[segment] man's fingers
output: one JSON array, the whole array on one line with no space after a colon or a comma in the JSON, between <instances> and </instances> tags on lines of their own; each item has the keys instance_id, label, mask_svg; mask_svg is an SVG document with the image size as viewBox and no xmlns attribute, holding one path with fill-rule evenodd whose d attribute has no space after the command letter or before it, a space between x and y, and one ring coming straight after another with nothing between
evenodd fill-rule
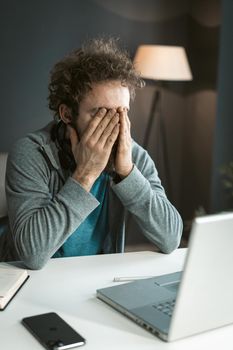
<instances>
[{"instance_id":1,"label":"man's fingers","mask_svg":"<svg viewBox=\"0 0 233 350\"><path fill-rule=\"evenodd\" d=\"M102 134L99 139L98 142L104 145L106 142L108 138L111 134L116 125L119 123L119 113L116 113L114 116L103 131Z\"/></svg>"},{"instance_id":2,"label":"man's fingers","mask_svg":"<svg viewBox=\"0 0 233 350\"><path fill-rule=\"evenodd\" d=\"M121 140L122 138L122 141L125 137L127 132L127 126L124 113L122 113L124 112L120 113L120 134L119 136Z\"/></svg>"},{"instance_id":3,"label":"man's fingers","mask_svg":"<svg viewBox=\"0 0 233 350\"><path fill-rule=\"evenodd\" d=\"M120 131L121 137L124 137L124 135L128 135L130 138L130 122L127 114L127 110L126 109L122 109L122 111L120 113L120 122L121 126Z\"/></svg>"},{"instance_id":4,"label":"man's fingers","mask_svg":"<svg viewBox=\"0 0 233 350\"><path fill-rule=\"evenodd\" d=\"M109 109L104 117L98 125L94 132L93 131L92 137L94 138L95 142L99 142L98 141L105 132L108 126L109 125L114 121L116 113L116 110L114 109Z\"/></svg>"},{"instance_id":5,"label":"man's fingers","mask_svg":"<svg viewBox=\"0 0 233 350\"><path fill-rule=\"evenodd\" d=\"M83 134L83 139L86 140L94 133L99 124L102 120L106 114L107 113L107 109L105 108L100 108L92 120L91 120Z\"/></svg>"},{"instance_id":6,"label":"man's fingers","mask_svg":"<svg viewBox=\"0 0 233 350\"><path fill-rule=\"evenodd\" d=\"M131 123L128 116L127 111L125 111L125 117L127 124L129 132L130 132L131 127Z\"/></svg>"},{"instance_id":7,"label":"man's fingers","mask_svg":"<svg viewBox=\"0 0 233 350\"><path fill-rule=\"evenodd\" d=\"M106 141L106 146L108 147L112 147L115 142L116 141L119 134L120 126L120 124L119 123L115 125L113 129L111 134L108 137Z\"/></svg>"},{"instance_id":8,"label":"man's fingers","mask_svg":"<svg viewBox=\"0 0 233 350\"><path fill-rule=\"evenodd\" d=\"M128 117L127 108L123 108L122 113L124 121L125 119L127 129L130 131L130 125L131 127L130 121Z\"/></svg>"}]
</instances>

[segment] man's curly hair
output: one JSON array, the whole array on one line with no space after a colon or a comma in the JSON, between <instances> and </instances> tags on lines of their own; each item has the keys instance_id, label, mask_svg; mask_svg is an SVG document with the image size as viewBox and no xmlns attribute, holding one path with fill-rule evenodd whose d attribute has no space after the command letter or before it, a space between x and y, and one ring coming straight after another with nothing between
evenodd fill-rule
<instances>
[{"instance_id":1,"label":"man's curly hair","mask_svg":"<svg viewBox=\"0 0 233 350\"><path fill-rule=\"evenodd\" d=\"M54 113L54 117L59 117L59 106L64 103L71 109L73 117L77 116L79 104L87 92L91 90L92 83L96 83L113 80L121 81L122 85L129 88L131 99L135 97L135 89L144 86L144 82L135 68L132 61L129 56L128 52L119 48L116 39L112 38L106 39L102 37L97 39L93 39L84 44L81 48L72 52L67 56L56 64L51 71L49 87L49 94L48 99L49 103L49 107Z\"/></svg>"}]
</instances>

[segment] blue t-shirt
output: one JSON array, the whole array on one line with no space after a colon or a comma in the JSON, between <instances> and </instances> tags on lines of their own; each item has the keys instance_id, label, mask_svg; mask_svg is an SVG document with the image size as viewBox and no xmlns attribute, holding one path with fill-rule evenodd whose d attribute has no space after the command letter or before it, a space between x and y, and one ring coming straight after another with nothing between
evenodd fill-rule
<instances>
[{"instance_id":1,"label":"blue t-shirt","mask_svg":"<svg viewBox=\"0 0 233 350\"><path fill-rule=\"evenodd\" d=\"M95 182L91 189L91 194L99 201L99 205L84 221L72 234L64 243L52 257L69 257L73 256L94 255L100 253L103 243L108 231L108 196L107 191L109 176L107 173L102 173L99 177Z\"/></svg>"}]
</instances>

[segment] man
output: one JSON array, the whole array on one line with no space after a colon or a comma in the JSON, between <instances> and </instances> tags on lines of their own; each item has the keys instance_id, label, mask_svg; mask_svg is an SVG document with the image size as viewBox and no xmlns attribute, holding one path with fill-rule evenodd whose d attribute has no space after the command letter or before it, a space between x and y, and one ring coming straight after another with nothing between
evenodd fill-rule
<instances>
[{"instance_id":1,"label":"man","mask_svg":"<svg viewBox=\"0 0 233 350\"><path fill-rule=\"evenodd\" d=\"M130 212L140 226L143 234L163 252L169 253L179 245L182 229L182 221L177 211L168 200L160 181L154 164L147 152L131 139L129 117L130 99L134 97L135 89L144 84L127 53L119 49L113 39L94 39L56 64L51 73L51 80L49 86L49 107L54 113L56 120L43 129L30 134L16 143L8 158L6 181L6 189L11 233L8 237L8 259L21 259L29 268L38 269L44 266L49 258L119 252L124 251L125 223L126 212Z\"/></svg>"}]
</instances>

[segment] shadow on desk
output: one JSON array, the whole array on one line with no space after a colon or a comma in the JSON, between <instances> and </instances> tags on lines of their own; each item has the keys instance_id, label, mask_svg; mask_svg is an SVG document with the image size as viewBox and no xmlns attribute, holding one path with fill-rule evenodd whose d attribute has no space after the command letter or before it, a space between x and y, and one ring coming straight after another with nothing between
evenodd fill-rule
<instances>
[{"instance_id":1,"label":"shadow on desk","mask_svg":"<svg viewBox=\"0 0 233 350\"><path fill-rule=\"evenodd\" d=\"M131 252L146 251L159 252L159 249L152 243L147 242L149 243L133 244L126 244L125 248L125 252ZM179 248L187 248L188 244L188 240L186 238L182 238Z\"/></svg>"}]
</instances>

